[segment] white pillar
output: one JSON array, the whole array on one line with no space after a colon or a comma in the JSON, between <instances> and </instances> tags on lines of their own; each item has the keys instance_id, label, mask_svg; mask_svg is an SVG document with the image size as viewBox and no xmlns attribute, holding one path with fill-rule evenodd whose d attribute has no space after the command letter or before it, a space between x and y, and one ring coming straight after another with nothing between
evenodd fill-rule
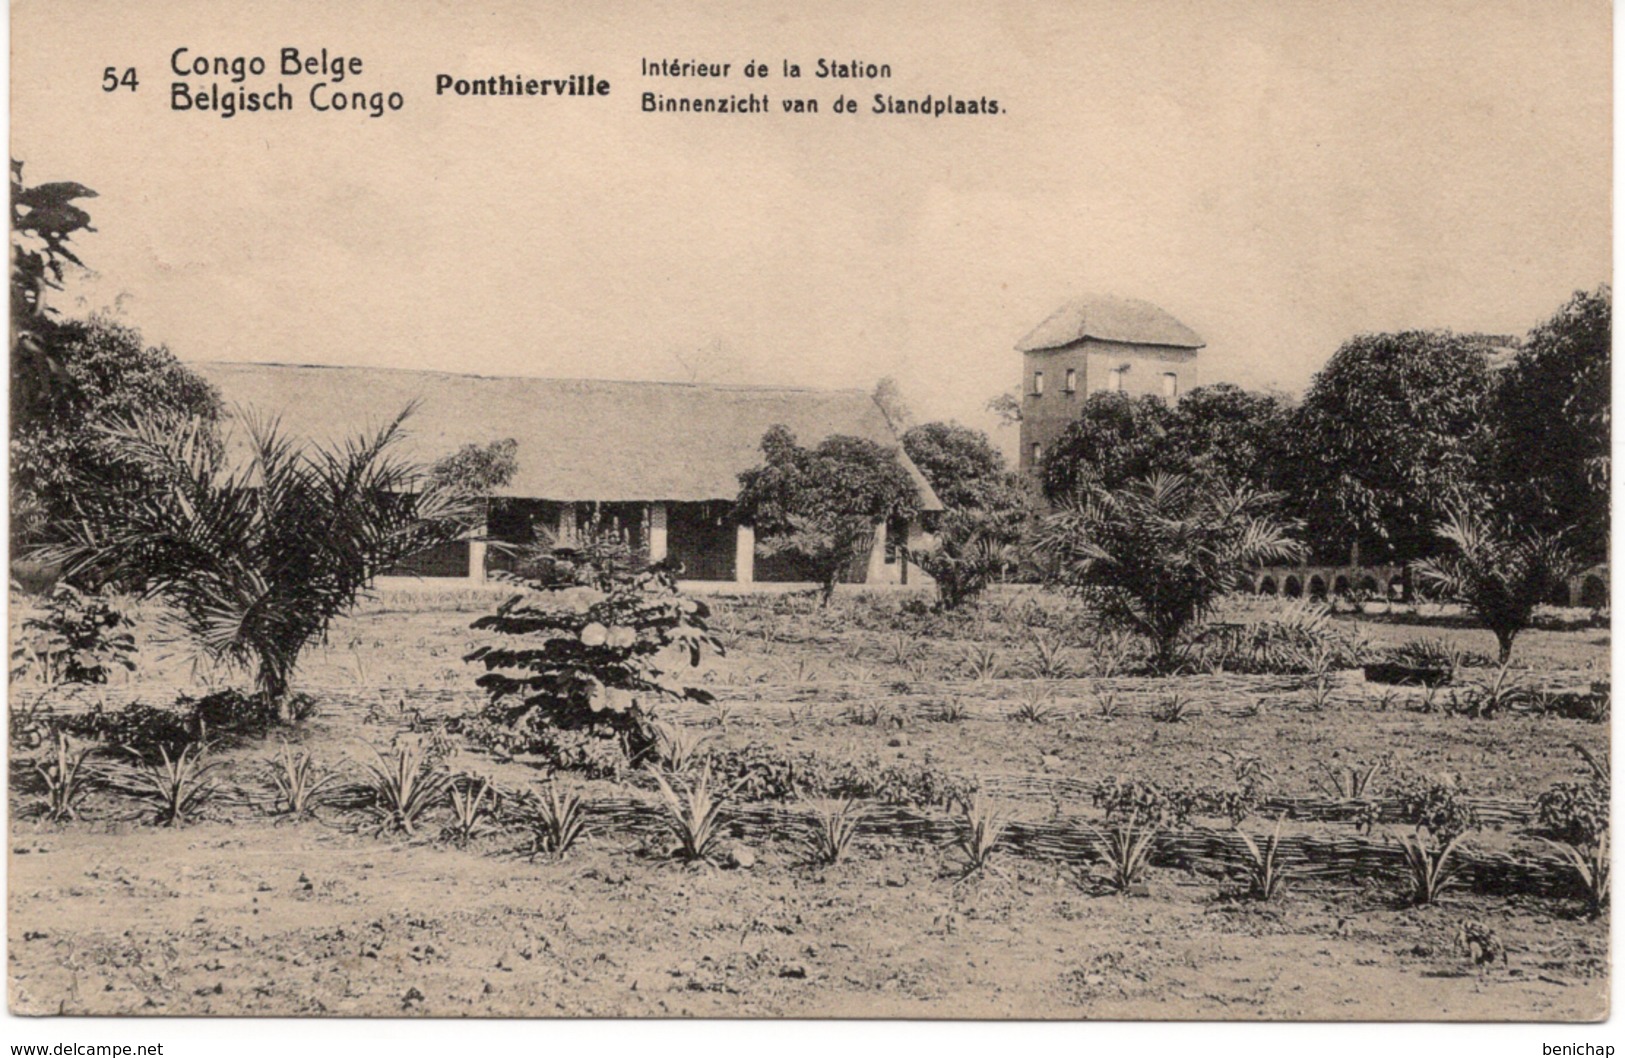
<instances>
[{"instance_id":1,"label":"white pillar","mask_svg":"<svg viewBox=\"0 0 1625 1058\"><path fill-rule=\"evenodd\" d=\"M475 583L484 583L486 579L486 557L487 549L486 538L489 532L489 515L490 501L485 499L482 503L482 514L480 523L472 529L468 541L468 579Z\"/></svg>"},{"instance_id":2,"label":"white pillar","mask_svg":"<svg viewBox=\"0 0 1625 1058\"><path fill-rule=\"evenodd\" d=\"M887 526L885 521L876 522L873 542L868 561L865 582L871 584L885 583L886 578L886 565L885 561L887 538Z\"/></svg>"},{"instance_id":3,"label":"white pillar","mask_svg":"<svg viewBox=\"0 0 1625 1058\"><path fill-rule=\"evenodd\" d=\"M742 524L737 527L735 563L735 583L742 585L748 585L754 582L754 565L755 535L753 526Z\"/></svg>"},{"instance_id":4,"label":"white pillar","mask_svg":"<svg viewBox=\"0 0 1625 1058\"><path fill-rule=\"evenodd\" d=\"M648 557L651 564L663 561L668 555L667 520L667 506L663 503L653 503L649 507Z\"/></svg>"}]
</instances>

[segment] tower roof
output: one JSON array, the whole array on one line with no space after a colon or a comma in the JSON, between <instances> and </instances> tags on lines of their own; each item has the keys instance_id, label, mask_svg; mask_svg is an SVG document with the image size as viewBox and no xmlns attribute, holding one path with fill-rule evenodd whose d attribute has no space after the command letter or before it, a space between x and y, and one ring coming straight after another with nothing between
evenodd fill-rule
<instances>
[{"instance_id":1,"label":"tower roof","mask_svg":"<svg viewBox=\"0 0 1625 1058\"><path fill-rule=\"evenodd\" d=\"M1106 342L1152 345L1195 350L1206 345L1199 336L1163 309L1147 301L1109 296L1086 296L1068 302L1047 318L1017 343L1017 351L1030 352L1059 348L1090 338Z\"/></svg>"}]
</instances>

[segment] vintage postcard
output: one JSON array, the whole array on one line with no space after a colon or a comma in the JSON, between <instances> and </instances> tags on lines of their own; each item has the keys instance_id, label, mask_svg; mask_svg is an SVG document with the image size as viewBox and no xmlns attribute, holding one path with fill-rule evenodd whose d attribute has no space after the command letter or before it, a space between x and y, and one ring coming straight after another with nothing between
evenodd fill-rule
<instances>
[{"instance_id":1,"label":"vintage postcard","mask_svg":"<svg viewBox=\"0 0 1625 1058\"><path fill-rule=\"evenodd\" d=\"M18 1L12 4L7 999L13 1016L1597 1022L1609 1016L1612 16L1602 0L821 3Z\"/></svg>"}]
</instances>

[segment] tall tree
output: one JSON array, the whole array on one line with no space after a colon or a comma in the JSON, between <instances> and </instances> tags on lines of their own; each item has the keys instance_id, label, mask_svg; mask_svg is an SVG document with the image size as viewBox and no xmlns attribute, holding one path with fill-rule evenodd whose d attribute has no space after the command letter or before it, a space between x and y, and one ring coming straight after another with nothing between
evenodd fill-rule
<instances>
[{"instance_id":1,"label":"tall tree","mask_svg":"<svg viewBox=\"0 0 1625 1058\"><path fill-rule=\"evenodd\" d=\"M1133 480L1146 477L1161 466L1171 412L1166 403L1156 396L1131 397L1117 392L1094 392L1084 401L1077 419L1071 422L1043 456L1041 468L1042 491L1051 502L1059 503L1092 485L1114 490Z\"/></svg>"},{"instance_id":2,"label":"tall tree","mask_svg":"<svg viewBox=\"0 0 1625 1058\"><path fill-rule=\"evenodd\" d=\"M67 266L85 267L72 244L74 234L93 231L88 212L73 204L77 200L96 197L96 192L76 182L64 181L28 187L23 184L23 163L14 159L10 168L12 264L11 275L11 335L13 415L19 400L32 404L49 398L46 392L62 374L65 364L50 341L57 314L47 301L49 290L61 290Z\"/></svg>"},{"instance_id":3,"label":"tall tree","mask_svg":"<svg viewBox=\"0 0 1625 1058\"><path fill-rule=\"evenodd\" d=\"M1291 447L1284 470L1293 512L1304 520L1312 549L1326 561L1343 561L1357 544L1363 560L1404 562L1431 555L1444 545L1433 531L1454 505L1472 493L1487 454L1492 378L1483 341L1446 332L1412 332L1361 335L1345 343L1316 377L1290 424Z\"/></svg>"},{"instance_id":4,"label":"tall tree","mask_svg":"<svg viewBox=\"0 0 1625 1058\"><path fill-rule=\"evenodd\" d=\"M1265 490L1276 486L1292 406L1278 394L1250 392L1232 384L1222 383L1193 388L1175 404L1168 418L1156 462L1161 470L1215 477Z\"/></svg>"},{"instance_id":5,"label":"tall tree","mask_svg":"<svg viewBox=\"0 0 1625 1058\"><path fill-rule=\"evenodd\" d=\"M1611 288L1605 285L1592 292L1578 292L1557 313L1531 331L1520 353L1501 377L1494 407L1496 446L1494 478L1504 493L1506 512L1529 529L1549 535L1565 531L1577 555L1589 564L1606 560L1608 552L1609 508Z\"/></svg>"},{"instance_id":6,"label":"tall tree","mask_svg":"<svg viewBox=\"0 0 1625 1058\"><path fill-rule=\"evenodd\" d=\"M901 436L903 449L929 482L946 509L975 509L987 511L1005 511L1025 507L1025 493L1015 475L1008 469L1004 456L991 442L985 433L955 423L933 422L914 426Z\"/></svg>"},{"instance_id":7,"label":"tall tree","mask_svg":"<svg viewBox=\"0 0 1625 1058\"><path fill-rule=\"evenodd\" d=\"M872 546L876 526L894 517L911 517L918 511L919 497L913 480L903 468L896 450L866 439L841 435L831 436L812 449L801 447L787 427L773 426L762 439L763 464L740 474L741 489L736 510L742 521L755 526L764 552L796 555L814 572L826 604L843 574L851 570Z\"/></svg>"},{"instance_id":8,"label":"tall tree","mask_svg":"<svg viewBox=\"0 0 1625 1058\"><path fill-rule=\"evenodd\" d=\"M134 497L152 483L102 427L110 423L157 415L191 417L214 423L220 414L220 397L210 384L180 363L165 347L145 345L139 332L103 314L88 319L55 322L38 334L47 358L56 366L51 385L17 386L12 393L11 480L12 541L16 552L61 537L59 527L73 517L73 498L85 488L119 489Z\"/></svg>"}]
</instances>

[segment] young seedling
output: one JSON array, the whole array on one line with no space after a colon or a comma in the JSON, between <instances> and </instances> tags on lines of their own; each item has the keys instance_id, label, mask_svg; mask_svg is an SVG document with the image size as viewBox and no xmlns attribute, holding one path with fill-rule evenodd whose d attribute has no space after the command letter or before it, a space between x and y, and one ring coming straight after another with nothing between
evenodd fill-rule
<instances>
[{"instance_id":1,"label":"young seedling","mask_svg":"<svg viewBox=\"0 0 1625 1058\"><path fill-rule=\"evenodd\" d=\"M1284 815L1278 818L1274 829L1261 848L1251 835L1238 829L1237 832L1250 858L1246 865L1248 886L1247 894L1250 898L1261 901L1271 901L1284 892L1289 873L1282 863L1280 853L1280 833Z\"/></svg>"},{"instance_id":2,"label":"young seedling","mask_svg":"<svg viewBox=\"0 0 1625 1058\"><path fill-rule=\"evenodd\" d=\"M1587 912L1591 918L1599 917L1608 906L1611 887L1611 868L1608 833L1604 829L1593 844L1578 846L1545 838L1541 839L1554 848L1575 871L1580 881L1587 900Z\"/></svg>"},{"instance_id":3,"label":"young seedling","mask_svg":"<svg viewBox=\"0 0 1625 1058\"><path fill-rule=\"evenodd\" d=\"M1188 699L1176 692L1167 697L1153 715L1154 720L1165 723L1174 723L1181 722L1193 714Z\"/></svg>"},{"instance_id":4,"label":"young seedling","mask_svg":"<svg viewBox=\"0 0 1625 1058\"><path fill-rule=\"evenodd\" d=\"M655 738L655 749L661 764L667 771L676 774L685 774L692 770L700 761L706 740L705 736L685 726L657 720L654 724Z\"/></svg>"},{"instance_id":5,"label":"young seedling","mask_svg":"<svg viewBox=\"0 0 1625 1058\"><path fill-rule=\"evenodd\" d=\"M1395 833L1404 853L1408 898L1411 904L1418 906L1432 904L1455 878L1460 866L1454 855L1466 832L1456 834L1441 846L1421 828L1414 834L1402 831Z\"/></svg>"},{"instance_id":6,"label":"young seedling","mask_svg":"<svg viewBox=\"0 0 1625 1058\"><path fill-rule=\"evenodd\" d=\"M1020 690L1020 700L1011 715L1016 720L1039 725L1048 722L1055 714L1052 691L1049 687L1038 683L1023 684Z\"/></svg>"},{"instance_id":7,"label":"young seedling","mask_svg":"<svg viewBox=\"0 0 1625 1058\"><path fill-rule=\"evenodd\" d=\"M1152 823L1141 824L1136 814L1131 813L1125 818L1119 820L1105 832L1095 831L1097 851L1106 868L1105 882L1112 891L1127 895L1139 884L1148 866L1159 829Z\"/></svg>"},{"instance_id":8,"label":"young seedling","mask_svg":"<svg viewBox=\"0 0 1625 1058\"><path fill-rule=\"evenodd\" d=\"M965 853L968 862L961 878L966 877L991 868L996 846L1008 827L1008 821L977 793L963 809L965 830L954 844Z\"/></svg>"},{"instance_id":9,"label":"young seedling","mask_svg":"<svg viewBox=\"0 0 1625 1058\"><path fill-rule=\"evenodd\" d=\"M491 830L491 822L497 813L497 798L495 790L487 780L464 776L450 782L446 791L452 812L452 820L443 832L445 838L462 848L466 848L469 842Z\"/></svg>"}]
</instances>

